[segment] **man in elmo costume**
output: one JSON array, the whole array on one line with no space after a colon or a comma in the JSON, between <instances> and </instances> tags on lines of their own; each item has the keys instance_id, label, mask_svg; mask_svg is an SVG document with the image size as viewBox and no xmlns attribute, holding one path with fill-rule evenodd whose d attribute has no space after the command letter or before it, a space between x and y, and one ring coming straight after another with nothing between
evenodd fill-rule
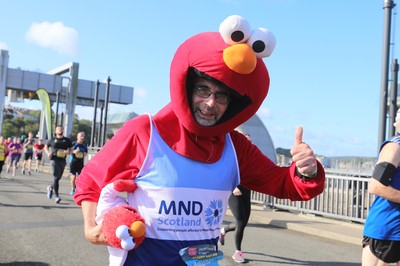
<instances>
[{"instance_id":1,"label":"man in elmo costume","mask_svg":"<svg viewBox=\"0 0 400 266\"><path fill-rule=\"evenodd\" d=\"M138 186L135 191L128 193L126 203L138 210L146 225L146 237L140 245L129 251L121 253L120 265L185 265L181 251L195 253L206 245L217 246L221 226L230 194L239 183L246 188L280 198L295 200L308 200L323 192L325 173L308 144L302 142L302 127L296 130L295 143L291 150L293 162L289 167L278 167L243 135L234 130L254 115L267 95L270 82L268 71L262 58L271 55L275 45L275 38L271 32L263 28L252 30L246 19L237 15L229 17L221 23L219 32L200 33L186 40L177 50L172 61L170 71L170 91L171 101L153 117L146 115L141 115L125 123L95 157L88 162L77 181L77 188L74 198L76 203L82 206L86 239L95 244L106 244L101 224L96 223L96 214L105 213L114 207L113 197L100 197L102 189L119 180L128 180Z\"/></svg>"}]
</instances>

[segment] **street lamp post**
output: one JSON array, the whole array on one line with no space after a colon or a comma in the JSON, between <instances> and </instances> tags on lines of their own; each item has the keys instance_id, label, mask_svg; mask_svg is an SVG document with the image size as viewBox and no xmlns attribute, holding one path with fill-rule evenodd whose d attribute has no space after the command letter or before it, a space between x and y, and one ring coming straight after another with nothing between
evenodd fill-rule
<instances>
[{"instance_id":1,"label":"street lamp post","mask_svg":"<svg viewBox=\"0 0 400 266\"><path fill-rule=\"evenodd\" d=\"M390 42L391 18L392 9L395 5L392 0L384 0L384 20L385 18L384 27L383 45L382 66L381 86L380 97L380 108L379 125L378 144L377 148L379 153L380 146L382 142L386 139L386 133L387 111L388 77L389 62Z\"/></svg>"}]
</instances>

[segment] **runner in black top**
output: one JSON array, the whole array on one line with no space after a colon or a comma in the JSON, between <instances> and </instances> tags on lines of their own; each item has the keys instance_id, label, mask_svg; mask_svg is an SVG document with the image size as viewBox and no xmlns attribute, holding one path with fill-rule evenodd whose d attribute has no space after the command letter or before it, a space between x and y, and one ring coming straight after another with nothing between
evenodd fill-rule
<instances>
[{"instance_id":1,"label":"runner in black top","mask_svg":"<svg viewBox=\"0 0 400 266\"><path fill-rule=\"evenodd\" d=\"M72 152L72 141L68 138L63 136L63 129L61 126L57 126L55 131L56 137L48 141L45 146L44 150L47 154L50 160L54 181L53 185L48 185L47 190L48 194L47 195L49 199L51 199L54 191L56 197L54 202L58 203L62 200L59 196L59 181L62 177L66 164L66 156Z\"/></svg>"},{"instance_id":2,"label":"runner in black top","mask_svg":"<svg viewBox=\"0 0 400 266\"><path fill-rule=\"evenodd\" d=\"M21 173L24 174L25 174L26 171L25 170L26 164L27 166L27 172L30 176L31 174L31 164L33 156L33 148L34 144L33 133L31 132L28 133L28 138L24 140L23 145L23 158L22 169Z\"/></svg>"}]
</instances>

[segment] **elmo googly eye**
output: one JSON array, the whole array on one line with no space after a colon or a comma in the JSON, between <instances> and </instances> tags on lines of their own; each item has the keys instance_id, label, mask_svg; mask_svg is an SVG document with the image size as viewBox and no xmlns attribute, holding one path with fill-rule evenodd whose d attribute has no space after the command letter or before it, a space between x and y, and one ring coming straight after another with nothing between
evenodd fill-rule
<instances>
[{"instance_id":1,"label":"elmo googly eye","mask_svg":"<svg viewBox=\"0 0 400 266\"><path fill-rule=\"evenodd\" d=\"M262 58L267 57L271 55L275 47L276 41L275 37L272 32L264 28L258 28L253 31L248 41L248 43L252 48L258 58Z\"/></svg>"},{"instance_id":2,"label":"elmo googly eye","mask_svg":"<svg viewBox=\"0 0 400 266\"><path fill-rule=\"evenodd\" d=\"M240 16L236 15L233 15L228 17L220 24L219 31L225 43L231 45L239 43L245 43L249 38L251 33L251 29L250 25L246 19Z\"/></svg>"}]
</instances>

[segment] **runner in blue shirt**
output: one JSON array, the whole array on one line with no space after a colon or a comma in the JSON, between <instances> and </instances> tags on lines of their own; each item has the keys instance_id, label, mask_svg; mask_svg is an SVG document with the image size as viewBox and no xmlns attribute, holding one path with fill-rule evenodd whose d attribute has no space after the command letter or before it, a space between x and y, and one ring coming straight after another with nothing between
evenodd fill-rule
<instances>
[{"instance_id":1,"label":"runner in blue shirt","mask_svg":"<svg viewBox=\"0 0 400 266\"><path fill-rule=\"evenodd\" d=\"M70 195L74 195L76 187L75 183L76 179L80 174L84 166L84 158L87 154L88 151L87 146L84 142L85 137L85 133L80 131L77 135L77 141L73 143L72 152L70 156L70 170L71 188Z\"/></svg>"}]
</instances>

